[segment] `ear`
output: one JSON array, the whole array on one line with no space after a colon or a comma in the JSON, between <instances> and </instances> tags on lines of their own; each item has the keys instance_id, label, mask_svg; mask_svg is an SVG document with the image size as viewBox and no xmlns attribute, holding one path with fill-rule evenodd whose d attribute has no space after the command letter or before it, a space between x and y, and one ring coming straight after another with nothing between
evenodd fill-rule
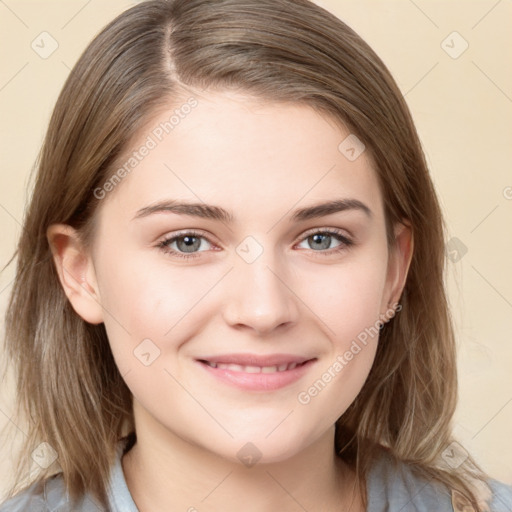
<instances>
[{"instance_id":1,"label":"ear","mask_svg":"<svg viewBox=\"0 0 512 512\"><path fill-rule=\"evenodd\" d=\"M97 324L103 322L103 312L93 264L89 252L85 250L77 231L69 225L61 224L52 224L47 230L47 237L52 253L59 279L66 295L77 314L87 322Z\"/></svg>"},{"instance_id":2,"label":"ear","mask_svg":"<svg viewBox=\"0 0 512 512\"><path fill-rule=\"evenodd\" d=\"M408 272L412 258L414 248L413 233L409 222L404 221L395 225L394 232L395 241L390 251L387 273L386 285L381 306L382 315L391 308L394 304L398 303L407 279Z\"/></svg>"}]
</instances>

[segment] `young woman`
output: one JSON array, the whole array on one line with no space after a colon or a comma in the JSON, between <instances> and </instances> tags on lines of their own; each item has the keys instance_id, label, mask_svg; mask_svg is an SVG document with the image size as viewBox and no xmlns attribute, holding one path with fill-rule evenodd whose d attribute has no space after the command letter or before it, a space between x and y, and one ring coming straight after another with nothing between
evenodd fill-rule
<instances>
[{"instance_id":1,"label":"young woman","mask_svg":"<svg viewBox=\"0 0 512 512\"><path fill-rule=\"evenodd\" d=\"M444 236L440 210L411 116L392 77L376 54L342 21L307 0L155 0L143 2L120 15L95 38L73 69L56 104L39 160L37 179L17 250L17 273L6 317L6 345L18 375L19 419L25 419L28 436L16 470L18 484L0 510L237 511L511 511L512 489L488 477L450 433L457 393L455 346L443 284ZM41 470L26 477L33 461Z\"/></svg>"}]
</instances>

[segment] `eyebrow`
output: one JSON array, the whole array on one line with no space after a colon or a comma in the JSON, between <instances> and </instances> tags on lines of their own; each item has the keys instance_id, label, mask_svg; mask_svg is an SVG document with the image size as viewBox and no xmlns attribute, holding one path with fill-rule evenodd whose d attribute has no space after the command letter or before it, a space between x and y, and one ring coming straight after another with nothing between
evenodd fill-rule
<instances>
[{"instance_id":1,"label":"eyebrow","mask_svg":"<svg viewBox=\"0 0 512 512\"><path fill-rule=\"evenodd\" d=\"M143 218L156 213L166 212L197 217L207 219L215 220L227 223L231 223L235 220L232 213L220 207L203 203L180 202L171 200L165 200L138 210L136 214L132 220ZM371 219L373 215L371 210L367 205L356 199L336 199L295 210L291 220L295 222L317 218L340 212L354 210L363 212Z\"/></svg>"}]
</instances>

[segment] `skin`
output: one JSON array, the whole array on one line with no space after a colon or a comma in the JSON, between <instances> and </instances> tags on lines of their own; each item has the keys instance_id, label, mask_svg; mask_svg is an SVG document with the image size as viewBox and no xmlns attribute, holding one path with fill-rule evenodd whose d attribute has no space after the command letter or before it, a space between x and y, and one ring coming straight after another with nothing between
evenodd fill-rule
<instances>
[{"instance_id":1,"label":"skin","mask_svg":"<svg viewBox=\"0 0 512 512\"><path fill-rule=\"evenodd\" d=\"M351 162L337 148L349 132L306 105L263 102L237 93L213 92L197 96L199 103L100 203L95 236L91 247L82 247L72 227L56 223L47 232L63 287L76 312L89 323L104 322L115 360L134 397L137 444L122 460L128 487L140 511L199 510L299 511L362 510L360 496L354 491L355 475L334 452L334 424L358 395L373 363L378 340L376 336L307 404L298 403L297 395L310 387L344 353L360 332L376 323L401 296L412 253L411 230L402 224L395 227L396 245L387 251L383 198L367 151ZM194 358L233 352L265 354L289 353L318 358L305 375L295 383L274 391L245 391L216 380ZM163 212L132 219L140 209L169 198L212 204L226 208L236 219L231 223ZM338 198L358 199L371 210L371 217L356 208L300 222L290 220L295 209ZM194 229L206 237L189 261L166 253L157 243L185 229ZM334 236L319 250L310 236L336 227L355 244L334 252L342 243ZM249 264L235 251L248 235L255 239L264 252ZM148 367L133 354L143 339L150 339L161 353ZM236 454L249 441L262 453L258 463L247 468ZM152 128L168 118L177 103L157 113L132 147L140 148ZM170 248L183 253L185 244L173 242Z\"/></svg>"}]
</instances>

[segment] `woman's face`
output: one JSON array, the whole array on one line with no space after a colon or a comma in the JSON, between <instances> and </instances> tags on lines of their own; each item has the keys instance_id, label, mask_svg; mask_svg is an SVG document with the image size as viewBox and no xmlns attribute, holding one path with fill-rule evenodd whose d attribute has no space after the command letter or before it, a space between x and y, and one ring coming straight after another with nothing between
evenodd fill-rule
<instances>
[{"instance_id":1,"label":"woman's face","mask_svg":"<svg viewBox=\"0 0 512 512\"><path fill-rule=\"evenodd\" d=\"M392 316L388 303L396 301L401 289L404 263L388 254L383 203L375 172L362 144L308 106L262 102L235 94L212 92L181 105L171 104L148 124L126 159L129 172L118 182L96 192L101 198L96 235L91 249L92 281L116 362L136 402L138 428L157 428L165 436L176 436L235 461L249 451L263 462L281 461L302 450L328 431L356 397L369 373L376 351L378 321Z\"/></svg>"}]
</instances>

